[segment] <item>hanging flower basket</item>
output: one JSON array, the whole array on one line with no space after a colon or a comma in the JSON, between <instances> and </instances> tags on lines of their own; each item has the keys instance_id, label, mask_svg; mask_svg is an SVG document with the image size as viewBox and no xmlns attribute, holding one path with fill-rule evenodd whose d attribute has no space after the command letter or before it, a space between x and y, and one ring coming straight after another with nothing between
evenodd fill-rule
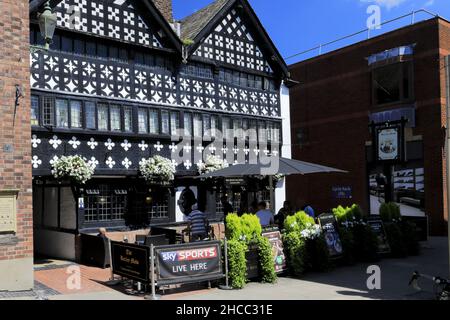
<instances>
[{"instance_id":1,"label":"hanging flower basket","mask_svg":"<svg viewBox=\"0 0 450 320\"><path fill-rule=\"evenodd\" d=\"M84 184L91 179L94 172L94 168L83 158L79 156L63 156L56 160L53 164L52 175L57 179L68 179L73 181L78 184Z\"/></svg>"},{"instance_id":2,"label":"hanging flower basket","mask_svg":"<svg viewBox=\"0 0 450 320\"><path fill-rule=\"evenodd\" d=\"M209 155L206 160L205 164L198 165L198 170L199 174L206 174L221 170L229 166L220 158L216 156Z\"/></svg>"},{"instance_id":3,"label":"hanging flower basket","mask_svg":"<svg viewBox=\"0 0 450 320\"><path fill-rule=\"evenodd\" d=\"M153 157L143 161L140 165L140 171L142 175L146 181L152 184L165 185L169 186L174 179L174 177L176 170L174 165L171 160L157 155Z\"/></svg>"}]
</instances>

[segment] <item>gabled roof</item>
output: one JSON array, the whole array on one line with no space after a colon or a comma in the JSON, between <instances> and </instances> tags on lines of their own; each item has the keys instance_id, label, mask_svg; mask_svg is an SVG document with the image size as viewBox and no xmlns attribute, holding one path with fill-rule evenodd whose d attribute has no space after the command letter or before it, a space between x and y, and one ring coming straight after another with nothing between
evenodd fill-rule
<instances>
[{"instance_id":1,"label":"gabled roof","mask_svg":"<svg viewBox=\"0 0 450 320\"><path fill-rule=\"evenodd\" d=\"M195 42L192 45L188 46L187 51L188 55L193 54L204 38L213 31L215 26L234 5L238 3L243 6L243 11L247 14L249 23L253 26L256 31L254 35L257 39L263 51L269 58L269 64L278 66L278 70L287 78L289 78L289 71L287 65L254 11L247 0L216 0L206 7L185 18L180 21L181 25L181 39Z\"/></svg>"},{"instance_id":2,"label":"gabled roof","mask_svg":"<svg viewBox=\"0 0 450 320\"><path fill-rule=\"evenodd\" d=\"M178 36L174 31L168 22L159 10L155 5L152 0L132 0L139 6L143 5L152 15L156 22L163 30L170 40L173 45L180 54L182 50L182 44ZM29 0L29 10L30 14L35 13L43 5L48 1L46 0ZM62 0L50 0L50 4L52 8L56 7Z\"/></svg>"},{"instance_id":3,"label":"gabled roof","mask_svg":"<svg viewBox=\"0 0 450 320\"><path fill-rule=\"evenodd\" d=\"M182 26L181 31L181 39L183 40L194 39L221 10L230 0L217 0L202 9L183 19L180 22Z\"/></svg>"}]
</instances>

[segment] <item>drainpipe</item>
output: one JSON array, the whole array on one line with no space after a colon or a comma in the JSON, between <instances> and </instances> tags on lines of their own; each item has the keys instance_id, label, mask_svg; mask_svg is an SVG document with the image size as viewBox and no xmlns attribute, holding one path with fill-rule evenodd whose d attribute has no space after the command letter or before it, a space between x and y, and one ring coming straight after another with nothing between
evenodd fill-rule
<instances>
[{"instance_id":1,"label":"drainpipe","mask_svg":"<svg viewBox=\"0 0 450 320\"><path fill-rule=\"evenodd\" d=\"M446 137L446 176L447 198L447 217L448 231L448 235L449 265L449 277L450 275L450 69L449 65L450 61L450 56L446 56L445 59L446 88L446 114L447 118Z\"/></svg>"}]
</instances>

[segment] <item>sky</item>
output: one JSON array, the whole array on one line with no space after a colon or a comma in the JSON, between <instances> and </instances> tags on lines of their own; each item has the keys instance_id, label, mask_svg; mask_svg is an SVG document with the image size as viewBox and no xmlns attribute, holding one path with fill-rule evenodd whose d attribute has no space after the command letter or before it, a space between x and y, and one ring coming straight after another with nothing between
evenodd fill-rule
<instances>
[{"instance_id":1,"label":"sky","mask_svg":"<svg viewBox=\"0 0 450 320\"><path fill-rule=\"evenodd\" d=\"M367 21L373 12L369 15L367 11L370 6L377 5L379 9L381 22L393 19L423 8L450 20L450 0L444 0L249 0L255 11L284 58L288 57L315 47L321 44L349 35L367 28ZM212 0L173 0L175 18L180 19L198 10L212 2ZM412 17L410 16L384 26L379 30L371 30L371 37L411 23ZM367 32L336 44L324 47L323 52L329 51L367 38ZM311 57L317 54L319 50L315 50L308 53L286 60L288 64ZM431 16L424 13L417 13L416 20L423 20Z\"/></svg>"}]
</instances>

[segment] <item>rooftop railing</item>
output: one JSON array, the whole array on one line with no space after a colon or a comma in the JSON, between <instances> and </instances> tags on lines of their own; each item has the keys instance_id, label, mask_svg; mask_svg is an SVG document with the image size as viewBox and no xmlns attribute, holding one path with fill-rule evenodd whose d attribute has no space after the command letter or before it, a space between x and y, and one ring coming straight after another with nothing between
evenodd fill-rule
<instances>
[{"instance_id":1,"label":"rooftop railing","mask_svg":"<svg viewBox=\"0 0 450 320\"><path fill-rule=\"evenodd\" d=\"M317 46L312 48L289 56L284 58L287 61L297 58L297 60L292 63L301 61L327 53L324 51L334 45L339 45L326 52L329 52L341 48L347 45L350 45L365 40L369 39L373 36L377 36L408 25L412 25L422 21L433 19L440 16L425 9L420 9L398 17L396 18L385 21L371 28L368 28L334 40L329 42L320 44ZM398 25L392 29L382 30L384 26L393 26L397 22L402 22L408 18L410 18L409 23ZM366 39L360 39L356 40L356 37L360 36L365 35ZM421 17L422 13L426 17ZM382 31L380 32L380 27Z\"/></svg>"}]
</instances>

